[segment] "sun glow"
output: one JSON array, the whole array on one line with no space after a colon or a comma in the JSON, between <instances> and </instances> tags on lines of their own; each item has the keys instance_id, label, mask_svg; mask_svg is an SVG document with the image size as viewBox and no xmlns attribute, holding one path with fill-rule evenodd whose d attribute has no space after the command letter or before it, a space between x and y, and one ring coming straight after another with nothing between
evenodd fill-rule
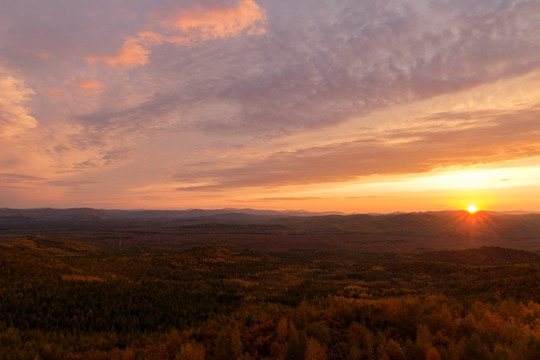
<instances>
[{"instance_id":1,"label":"sun glow","mask_svg":"<svg viewBox=\"0 0 540 360\"><path fill-rule=\"evenodd\" d=\"M478 208L474 205L469 205L467 209L468 212L472 214L476 213L478 210Z\"/></svg>"}]
</instances>

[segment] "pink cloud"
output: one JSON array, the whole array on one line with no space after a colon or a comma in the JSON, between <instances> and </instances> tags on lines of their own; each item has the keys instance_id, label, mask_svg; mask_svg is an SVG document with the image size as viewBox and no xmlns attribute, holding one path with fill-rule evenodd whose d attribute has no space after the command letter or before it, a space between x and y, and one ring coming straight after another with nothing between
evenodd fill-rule
<instances>
[{"instance_id":1,"label":"pink cloud","mask_svg":"<svg viewBox=\"0 0 540 360\"><path fill-rule=\"evenodd\" d=\"M87 62L91 64L102 62L110 66L133 67L147 65L150 52L148 48L165 42L183 46L194 44L214 39L218 39L238 36L244 33L251 35L259 35L265 33L266 17L265 11L252 0L239 0L234 4L230 4L219 1L214 1L209 5L203 6L198 4L190 8L181 9L175 12L175 15L158 18L155 22L159 30L145 30L138 33L136 37L131 37L124 41L123 45L116 54L87 57Z\"/></svg>"}]
</instances>

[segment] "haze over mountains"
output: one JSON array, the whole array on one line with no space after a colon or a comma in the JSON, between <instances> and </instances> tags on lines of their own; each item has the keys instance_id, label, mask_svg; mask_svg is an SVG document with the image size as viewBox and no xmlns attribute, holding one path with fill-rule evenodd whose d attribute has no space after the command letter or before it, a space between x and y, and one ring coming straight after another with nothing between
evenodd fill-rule
<instances>
[{"instance_id":1,"label":"haze over mountains","mask_svg":"<svg viewBox=\"0 0 540 360\"><path fill-rule=\"evenodd\" d=\"M394 216L402 214L426 214L437 215L444 217L458 213L466 213L463 211L432 211L408 213L399 212L383 213L351 214L337 211L313 212L302 210L262 210L247 208L199 209L173 210L154 210L138 209L130 210L108 209L97 209L85 207L78 208L68 208L64 209L48 208L15 209L11 208L0 208L0 221L6 221L17 217L31 221L54 220L109 219L201 219L213 216L235 217L241 214L262 217L308 217L337 215L342 216ZM493 212L481 211L485 214L512 215L540 215L534 212L523 211Z\"/></svg>"},{"instance_id":2,"label":"haze over mountains","mask_svg":"<svg viewBox=\"0 0 540 360\"><path fill-rule=\"evenodd\" d=\"M295 248L334 249L353 249L375 251L406 251L430 249L454 249L484 246L500 246L540 251L540 213L512 214L493 212L479 212L472 215L465 211L377 214L365 214L313 213L301 211L281 211L247 209L191 210L109 210L85 208L63 209L47 209L0 209L0 240L9 241L24 235L42 235L79 240L100 245L121 246L154 246L182 248L212 243L232 248L252 248L268 250L283 250Z\"/></svg>"},{"instance_id":3,"label":"haze over mountains","mask_svg":"<svg viewBox=\"0 0 540 360\"><path fill-rule=\"evenodd\" d=\"M299 210L283 211L246 209L236 209L230 208L210 210L199 209L177 210L110 210L86 208L81 208L58 209L48 208L20 209L0 208L0 219L4 220L10 217L16 217L25 218L28 220L65 220L70 219L77 220L94 218L99 219L193 219L217 215L223 215L240 214L260 216L302 216L325 215L331 215L344 214L339 212L324 212L318 213Z\"/></svg>"}]
</instances>

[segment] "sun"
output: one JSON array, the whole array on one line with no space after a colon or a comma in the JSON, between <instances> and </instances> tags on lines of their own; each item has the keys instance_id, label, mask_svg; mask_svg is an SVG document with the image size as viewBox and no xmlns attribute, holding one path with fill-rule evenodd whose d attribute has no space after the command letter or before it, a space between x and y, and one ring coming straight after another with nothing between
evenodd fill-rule
<instances>
[{"instance_id":1,"label":"sun","mask_svg":"<svg viewBox=\"0 0 540 360\"><path fill-rule=\"evenodd\" d=\"M478 210L478 208L474 205L469 205L467 209L467 211L471 214L473 214L477 212Z\"/></svg>"}]
</instances>

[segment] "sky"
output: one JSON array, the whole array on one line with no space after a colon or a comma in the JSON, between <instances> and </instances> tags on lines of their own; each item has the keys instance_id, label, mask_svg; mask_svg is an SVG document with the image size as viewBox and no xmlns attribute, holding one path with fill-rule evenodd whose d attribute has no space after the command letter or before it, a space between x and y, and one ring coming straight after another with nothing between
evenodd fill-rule
<instances>
[{"instance_id":1,"label":"sky","mask_svg":"<svg viewBox=\"0 0 540 360\"><path fill-rule=\"evenodd\" d=\"M23 208L48 207L88 207L112 209L138 209L243 208L347 212L352 213L464 209L474 203L479 209L540 211L540 1L500 0L159 0L0 0L0 207Z\"/></svg>"}]
</instances>

